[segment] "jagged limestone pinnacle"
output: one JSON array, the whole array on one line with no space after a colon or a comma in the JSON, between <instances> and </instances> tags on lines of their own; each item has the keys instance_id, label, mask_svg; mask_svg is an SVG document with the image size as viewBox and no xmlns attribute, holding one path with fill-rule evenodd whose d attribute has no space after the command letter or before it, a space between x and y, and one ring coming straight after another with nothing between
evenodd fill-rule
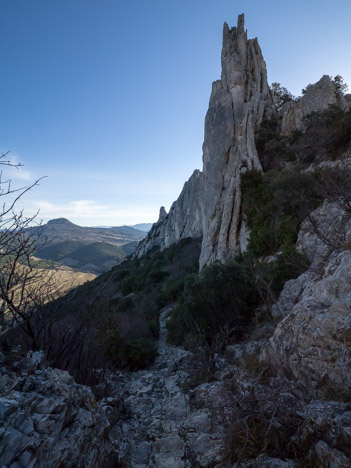
<instances>
[{"instance_id":1,"label":"jagged limestone pinnacle","mask_svg":"<svg viewBox=\"0 0 351 468\"><path fill-rule=\"evenodd\" d=\"M242 239L247 239L247 231L242 220L240 181L240 173L247 168L261 168L255 145L254 134L265 116L269 118L274 112L273 103L267 80L266 66L257 39L248 40L244 22L244 14L238 16L237 26L230 29L225 22L223 30L223 44L221 57L222 67L221 79L213 83L209 106L205 121L205 134L203 148L203 171L195 171L184 187L177 201L173 203L168 215L155 224L146 240L139 245L136 255L141 255L156 244L163 249L185 237L203 237L199 268L216 260L224 261L246 246Z\"/></svg>"}]
</instances>

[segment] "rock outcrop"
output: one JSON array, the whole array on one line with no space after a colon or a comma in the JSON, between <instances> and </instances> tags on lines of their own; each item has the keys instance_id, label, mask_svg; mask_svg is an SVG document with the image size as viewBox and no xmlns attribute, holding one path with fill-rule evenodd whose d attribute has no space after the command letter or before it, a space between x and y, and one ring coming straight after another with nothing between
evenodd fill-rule
<instances>
[{"instance_id":1,"label":"rock outcrop","mask_svg":"<svg viewBox=\"0 0 351 468\"><path fill-rule=\"evenodd\" d=\"M115 448L110 437L111 427L108 417L110 406L105 403L98 404L90 388L76 384L68 372L43 366L43 352L30 352L26 358L17 362L11 367L1 361L0 376L0 465L4 467L19 468L31 468L39 466L43 468L74 467L111 467L116 466L117 457Z\"/></svg>"},{"instance_id":2,"label":"rock outcrop","mask_svg":"<svg viewBox=\"0 0 351 468\"><path fill-rule=\"evenodd\" d=\"M120 462L125 466L136 468L152 467L163 468L190 468L194 466L208 467L220 464L222 457L224 437L209 408L194 407L185 386L188 379L190 370L194 367L192 354L182 349L168 345L166 341L166 322L171 309L161 312L160 320L159 356L150 369L136 372L132 374L120 374L116 382L111 385L111 392L115 398L124 402L125 412L113 428L112 434L118 443L120 454Z\"/></svg>"},{"instance_id":3,"label":"rock outcrop","mask_svg":"<svg viewBox=\"0 0 351 468\"><path fill-rule=\"evenodd\" d=\"M348 403L320 400L307 401L303 386L276 374L263 379L252 376L247 370L248 363L257 357L265 343L266 327L256 331L258 340L245 342L229 347L223 356L217 356L214 362L215 369L210 382L194 379L197 364L195 356L183 349L168 345L166 339L166 322L172 308L161 312L160 320L159 356L151 368L134 373L114 375L108 383L114 401L123 401L124 410L116 418L111 432L119 451L119 464L133 468L182 468L203 467L233 468L256 467L297 468L301 466L345 467L350 466L351 428L351 408ZM236 437L236 432L246 433L249 418L257 415L271 425L273 431L284 432L289 427L291 439L286 439L287 444L296 448L303 447L307 456L302 464L292 459L294 451L269 456L258 449L251 459L244 458L238 463L231 462L231 454L242 450L242 439Z\"/></svg>"},{"instance_id":4,"label":"rock outcrop","mask_svg":"<svg viewBox=\"0 0 351 468\"><path fill-rule=\"evenodd\" d=\"M200 258L200 268L216 260L224 261L246 248L248 234L242 213L240 178L242 172L250 168L262 169L255 146L255 133L259 128L262 120L277 116L271 92L267 82L266 66L257 39L247 39L247 33L244 28L244 15L239 15L237 27L230 28L224 24L222 54L221 58L222 66L221 79L213 83L209 106L205 121L205 132L203 148L203 169L194 173L185 185L178 199L173 204L168 215L160 217L147 236L138 246L135 255L140 256L157 244L163 249L186 237L202 237L202 246ZM329 105L337 105L345 111L351 107L350 97L342 93L335 82L328 75L324 75L316 84L308 86L304 95L296 101L289 101L284 104L278 113L279 129L281 136L290 136L294 130L305 131L304 118L314 112L326 110Z\"/></svg>"},{"instance_id":5,"label":"rock outcrop","mask_svg":"<svg viewBox=\"0 0 351 468\"><path fill-rule=\"evenodd\" d=\"M196 170L185 184L183 189L177 201L173 203L168 214L161 207L159 220L155 223L143 242L138 245L135 255L141 256L154 246L159 246L163 249L182 239L187 237L198 238L202 236L203 214L202 206L203 186L204 177L201 171Z\"/></svg>"},{"instance_id":6,"label":"rock outcrop","mask_svg":"<svg viewBox=\"0 0 351 468\"><path fill-rule=\"evenodd\" d=\"M246 231L242 218L240 182L240 174L248 168L261 168L254 141L255 132L264 118L269 118L274 112L273 101L267 81L266 66L257 39L247 39L247 33L244 28L244 16L240 14L237 27L230 29L225 23L223 34L222 63L222 78L213 83L209 106L205 121L205 134L203 148L203 170L195 172L185 185L179 198L172 206L168 215L155 224L147 237L138 247L136 255L140 256L155 245L160 245L162 249L185 237L203 237L200 261L200 268L217 259L223 261L232 256L240 250L240 238L244 240Z\"/></svg>"},{"instance_id":7,"label":"rock outcrop","mask_svg":"<svg viewBox=\"0 0 351 468\"><path fill-rule=\"evenodd\" d=\"M328 75L324 75L316 84L308 86L305 93L297 102L293 101L289 101L284 104L279 112L279 119L280 131L283 136L290 136L294 130L304 131L306 127L305 128L304 118L313 112L323 111L327 109L329 105L338 105L341 109L346 110L350 107L350 103L346 96L339 90L337 86Z\"/></svg>"},{"instance_id":8,"label":"rock outcrop","mask_svg":"<svg viewBox=\"0 0 351 468\"><path fill-rule=\"evenodd\" d=\"M350 372L351 360L351 251L345 250L351 239L351 216L336 204L324 203L324 205L313 212L310 217L313 223L308 219L303 222L298 238L297 247L311 262L310 269L296 279L287 282L277 303L273 308L273 313L277 319L284 318L278 325L261 358L280 371L286 371L296 379L304 384L314 396L347 395L351 389L351 376Z\"/></svg>"}]
</instances>

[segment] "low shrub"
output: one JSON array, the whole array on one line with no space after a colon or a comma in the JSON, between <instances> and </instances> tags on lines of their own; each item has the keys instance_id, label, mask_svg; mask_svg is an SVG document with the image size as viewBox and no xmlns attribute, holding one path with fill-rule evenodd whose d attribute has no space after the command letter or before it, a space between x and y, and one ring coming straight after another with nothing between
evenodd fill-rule
<instances>
[{"instance_id":1,"label":"low shrub","mask_svg":"<svg viewBox=\"0 0 351 468\"><path fill-rule=\"evenodd\" d=\"M324 159L338 158L342 152L346 150L351 140L351 111L345 112L337 105L334 104L329 106L326 110L312 113L304 118L304 123L306 127L306 131L299 137L297 141L292 142L291 150L296 154L299 160L309 164L313 162L319 162Z\"/></svg>"},{"instance_id":2,"label":"low shrub","mask_svg":"<svg viewBox=\"0 0 351 468\"><path fill-rule=\"evenodd\" d=\"M164 307L169 304L175 302L179 299L185 288L185 287L190 285L194 280L196 274L185 274L174 279L171 279L165 283L164 287L159 293L156 300L157 304L160 308Z\"/></svg>"},{"instance_id":3,"label":"low shrub","mask_svg":"<svg viewBox=\"0 0 351 468\"><path fill-rule=\"evenodd\" d=\"M264 173L254 170L249 171L242 176L241 183L243 194L243 205L249 227L251 231L248 249L255 256L271 255L280 250L295 244L299 228L302 221L312 209L319 205L314 192L316 184L315 177L312 173L303 172L301 166L295 164L280 171L271 171Z\"/></svg>"},{"instance_id":4,"label":"low shrub","mask_svg":"<svg viewBox=\"0 0 351 468\"><path fill-rule=\"evenodd\" d=\"M151 284L160 283L171 274L167 271L161 270L151 270L148 275L147 278L147 284Z\"/></svg>"},{"instance_id":5,"label":"low shrub","mask_svg":"<svg viewBox=\"0 0 351 468\"><path fill-rule=\"evenodd\" d=\"M168 323L168 338L170 342L177 345L193 343L209 349L218 350L240 335L252 317L253 311L253 305L256 295L251 279L244 266L240 265L236 262L232 261L225 264L215 263L208 267L203 269L200 275L186 287L181 299Z\"/></svg>"},{"instance_id":6,"label":"low shrub","mask_svg":"<svg viewBox=\"0 0 351 468\"><path fill-rule=\"evenodd\" d=\"M128 340L125 344L123 348L124 356L124 360L128 366L132 369L139 369L145 367L153 361L157 355L157 347L154 341L150 339L146 338L138 338L136 339Z\"/></svg>"},{"instance_id":7,"label":"low shrub","mask_svg":"<svg viewBox=\"0 0 351 468\"><path fill-rule=\"evenodd\" d=\"M274 458L290 458L297 459L306 454L314 444L309 444L306 449L301 447L297 440L302 422L302 418L299 414L300 402L293 393L294 385L287 381L282 383L274 377L270 379L260 377L255 380L252 386L245 389L240 385L236 386L231 407L232 415L231 422L227 428L227 436L225 442L223 462L228 466L237 463L239 467L246 460L254 458L261 454Z\"/></svg>"}]
</instances>

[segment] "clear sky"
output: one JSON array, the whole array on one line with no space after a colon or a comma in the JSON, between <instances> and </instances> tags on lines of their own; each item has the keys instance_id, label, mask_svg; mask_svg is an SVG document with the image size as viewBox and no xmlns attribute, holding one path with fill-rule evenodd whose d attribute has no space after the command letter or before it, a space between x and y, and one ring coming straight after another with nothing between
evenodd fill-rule
<instances>
[{"instance_id":1,"label":"clear sky","mask_svg":"<svg viewBox=\"0 0 351 468\"><path fill-rule=\"evenodd\" d=\"M20 202L28 215L40 208L40 217L45 221L57 217L66 217L79 225L117 225L156 221L160 205L165 205L167 210L179 194L184 183L196 168L201 168L204 117L207 109L212 81L220 77L220 58L223 21L235 26L238 14L244 12L249 37L258 37L267 65L269 82L279 81L297 96L308 83L316 82L323 74L340 75L351 85L351 0L265 0L0 0L0 56L1 64L0 87L0 151L10 151L13 158L26 166L10 174L16 183L27 183L42 175L49 176Z\"/></svg>"}]
</instances>

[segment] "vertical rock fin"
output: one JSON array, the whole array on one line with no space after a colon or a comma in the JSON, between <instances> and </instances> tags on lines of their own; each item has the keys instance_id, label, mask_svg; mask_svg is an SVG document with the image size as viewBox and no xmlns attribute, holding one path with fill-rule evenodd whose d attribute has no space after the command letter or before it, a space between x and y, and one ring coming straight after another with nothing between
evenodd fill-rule
<instances>
[{"instance_id":1,"label":"vertical rock fin","mask_svg":"<svg viewBox=\"0 0 351 468\"><path fill-rule=\"evenodd\" d=\"M135 255L141 255L156 244L164 248L184 237L203 237L200 261L200 268L216 260L224 261L237 253L240 249L241 205L240 175L245 168L262 168L257 154L254 137L264 117L274 114L274 107L267 80L266 66L257 39L247 39L243 14L238 17L237 26L230 29L225 22L223 29L223 43L221 57L222 70L221 79L213 83L209 106L205 120L205 133L203 147L203 171L195 171L184 187L178 199L173 204L168 215L157 222L146 239L140 243Z\"/></svg>"}]
</instances>

